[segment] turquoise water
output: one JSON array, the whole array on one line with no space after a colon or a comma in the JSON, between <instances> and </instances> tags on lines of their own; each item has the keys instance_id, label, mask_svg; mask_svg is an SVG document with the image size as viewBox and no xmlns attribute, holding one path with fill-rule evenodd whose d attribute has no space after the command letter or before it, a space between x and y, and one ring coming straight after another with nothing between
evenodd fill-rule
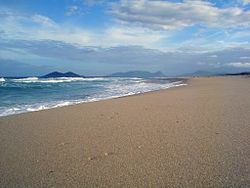
<instances>
[{"instance_id":1,"label":"turquoise water","mask_svg":"<svg viewBox=\"0 0 250 188\"><path fill-rule=\"evenodd\" d=\"M135 78L100 78L102 77L94 78L70 78L66 77L58 78L47 78L27 77L29 78L15 79L0 78L0 116L4 116L27 112L59 107L75 104L86 102L90 102L137 94L146 92L184 85L181 81L174 81L172 82L168 80L162 81L153 81L149 79Z\"/></svg>"}]
</instances>

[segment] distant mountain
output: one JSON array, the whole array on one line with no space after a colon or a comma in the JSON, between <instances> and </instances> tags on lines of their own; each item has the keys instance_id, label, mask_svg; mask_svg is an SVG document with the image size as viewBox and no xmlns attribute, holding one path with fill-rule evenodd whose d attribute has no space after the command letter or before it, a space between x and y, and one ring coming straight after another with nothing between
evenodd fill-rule
<instances>
[{"instance_id":1,"label":"distant mountain","mask_svg":"<svg viewBox=\"0 0 250 188\"><path fill-rule=\"evenodd\" d=\"M183 74L181 75L176 76L179 77L183 77L198 76L208 76L219 75L217 73L205 71L195 71L197 72Z\"/></svg>"},{"instance_id":2,"label":"distant mountain","mask_svg":"<svg viewBox=\"0 0 250 188\"><path fill-rule=\"evenodd\" d=\"M41 78L49 78L54 77L52 78L61 77L84 77L82 76L81 76L72 72L60 73L62 72L54 72L50 73L40 77Z\"/></svg>"},{"instance_id":3,"label":"distant mountain","mask_svg":"<svg viewBox=\"0 0 250 188\"><path fill-rule=\"evenodd\" d=\"M223 76L228 75L228 76L233 75L231 76L236 75L236 76L239 75L244 75L249 76L250 74L250 72L235 72L237 73L233 72L233 73L216 70L213 72L212 70L211 72L207 71L197 71L192 73L188 73L180 75L175 76L178 77L185 77L200 76L215 76L219 75Z\"/></svg>"},{"instance_id":4,"label":"distant mountain","mask_svg":"<svg viewBox=\"0 0 250 188\"><path fill-rule=\"evenodd\" d=\"M160 71L153 73L145 71L130 71L128 72L119 72L108 75L105 77L137 77L141 78L154 77L165 77L165 75L161 72Z\"/></svg>"},{"instance_id":5,"label":"distant mountain","mask_svg":"<svg viewBox=\"0 0 250 188\"><path fill-rule=\"evenodd\" d=\"M242 72L240 73L232 73L224 74L222 75L235 76L241 75L244 76L250 76L250 72Z\"/></svg>"}]
</instances>

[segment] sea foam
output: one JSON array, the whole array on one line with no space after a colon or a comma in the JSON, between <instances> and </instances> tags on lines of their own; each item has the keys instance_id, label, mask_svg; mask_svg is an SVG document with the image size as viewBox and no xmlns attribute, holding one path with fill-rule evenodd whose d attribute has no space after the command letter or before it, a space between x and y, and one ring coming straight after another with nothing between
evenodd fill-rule
<instances>
[{"instance_id":1,"label":"sea foam","mask_svg":"<svg viewBox=\"0 0 250 188\"><path fill-rule=\"evenodd\" d=\"M12 79L10 80L14 82L31 83L60 83L64 82L81 81L96 81L105 80L105 78L91 78L75 77L66 77L50 78L43 78L33 77L30 77L26 78L16 79Z\"/></svg>"},{"instance_id":2,"label":"sea foam","mask_svg":"<svg viewBox=\"0 0 250 188\"><path fill-rule=\"evenodd\" d=\"M0 78L0 82L4 82L6 80L4 78Z\"/></svg>"}]
</instances>

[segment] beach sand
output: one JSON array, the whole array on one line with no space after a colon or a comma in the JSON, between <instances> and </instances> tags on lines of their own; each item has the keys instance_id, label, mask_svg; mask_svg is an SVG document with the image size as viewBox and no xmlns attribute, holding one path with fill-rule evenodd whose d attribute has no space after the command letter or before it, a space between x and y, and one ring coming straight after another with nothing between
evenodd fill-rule
<instances>
[{"instance_id":1,"label":"beach sand","mask_svg":"<svg viewBox=\"0 0 250 188\"><path fill-rule=\"evenodd\" d=\"M250 187L250 147L250 78L238 76L226 76L224 77L209 77L191 78L185 86L158 91L132 96L109 100L82 104L36 112L22 114L0 118L0 187L183 187Z\"/></svg>"}]
</instances>

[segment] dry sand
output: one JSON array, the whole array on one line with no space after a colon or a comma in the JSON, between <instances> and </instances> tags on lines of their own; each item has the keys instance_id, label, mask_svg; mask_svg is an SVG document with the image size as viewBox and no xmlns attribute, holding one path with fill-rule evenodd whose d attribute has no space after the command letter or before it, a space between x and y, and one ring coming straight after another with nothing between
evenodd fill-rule
<instances>
[{"instance_id":1,"label":"dry sand","mask_svg":"<svg viewBox=\"0 0 250 188\"><path fill-rule=\"evenodd\" d=\"M250 187L249 171L250 167L250 78L235 76L228 77L191 78L188 82L188 86L175 88L111 100L88 103L43 111L23 114L0 118L0 187L183 187Z\"/></svg>"}]
</instances>

